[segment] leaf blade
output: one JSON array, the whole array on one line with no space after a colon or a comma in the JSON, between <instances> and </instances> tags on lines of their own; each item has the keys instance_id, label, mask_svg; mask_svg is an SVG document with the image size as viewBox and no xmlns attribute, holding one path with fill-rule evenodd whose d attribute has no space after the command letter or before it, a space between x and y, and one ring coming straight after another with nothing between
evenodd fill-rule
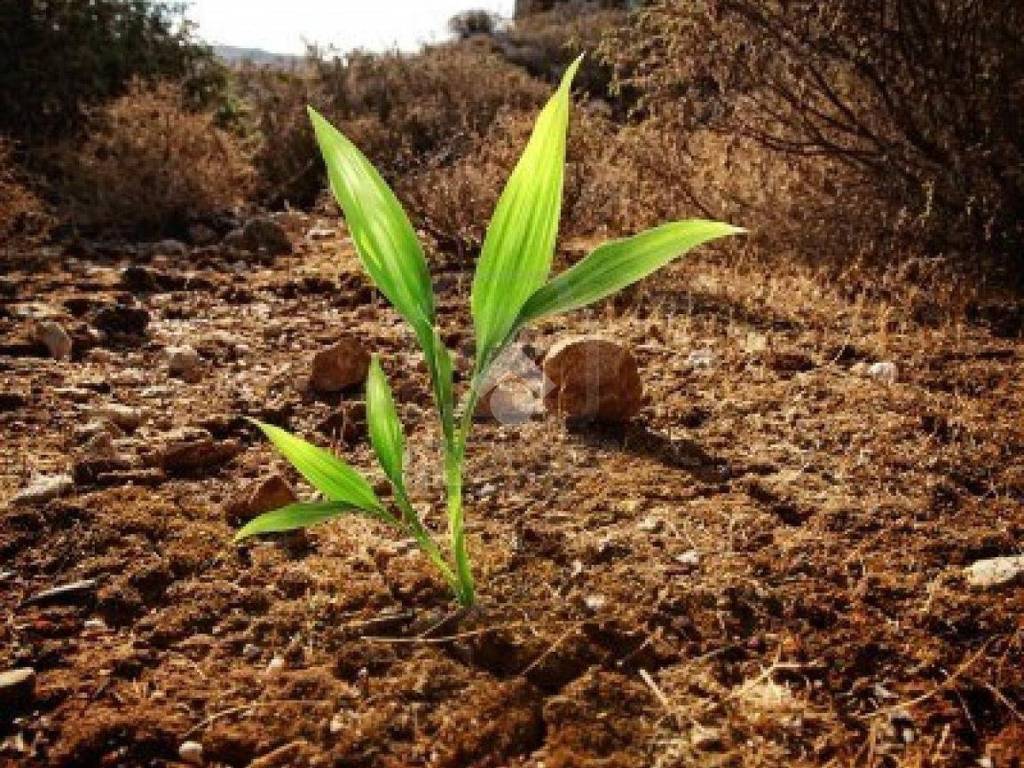
<instances>
[{"instance_id":1,"label":"leaf blade","mask_svg":"<svg viewBox=\"0 0 1024 768\"><path fill-rule=\"evenodd\" d=\"M567 70L558 89L539 114L529 141L501 195L486 234L473 282L471 306L477 340L477 367L482 367L507 338L524 303L546 280L550 271L560 215L571 83L580 62L581 56Z\"/></svg>"},{"instance_id":2,"label":"leaf blade","mask_svg":"<svg viewBox=\"0 0 1024 768\"><path fill-rule=\"evenodd\" d=\"M252 423L259 427L277 449L303 476L315 488L331 501L350 505L368 513L380 513L384 509L368 481L353 468L330 452L312 444L278 427L250 419Z\"/></svg>"},{"instance_id":3,"label":"leaf blade","mask_svg":"<svg viewBox=\"0 0 1024 768\"><path fill-rule=\"evenodd\" d=\"M382 468L389 479L396 488L404 488L403 475L405 442L404 436L391 390L377 356L373 354L366 383L366 400L367 422L371 444Z\"/></svg>"},{"instance_id":4,"label":"leaf blade","mask_svg":"<svg viewBox=\"0 0 1024 768\"><path fill-rule=\"evenodd\" d=\"M651 274L693 248L716 239L745 232L742 228L719 222L693 219L665 224L625 239L611 241L600 246L575 265L560 274L536 291L524 305L519 317L520 325L547 315L557 314L585 306L606 297Z\"/></svg>"},{"instance_id":5,"label":"leaf blade","mask_svg":"<svg viewBox=\"0 0 1024 768\"><path fill-rule=\"evenodd\" d=\"M342 209L357 251L368 273L390 302L413 327L421 338L429 335L435 316L433 291L429 271L422 247L410 222L396 196L374 167L358 148L313 108L308 108L315 134L326 164L331 188Z\"/></svg>"},{"instance_id":6,"label":"leaf blade","mask_svg":"<svg viewBox=\"0 0 1024 768\"><path fill-rule=\"evenodd\" d=\"M235 543L256 535L289 531L309 527L345 514L360 511L349 505L336 502L297 502L263 514L255 518L237 531L233 539Z\"/></svg>"}]
</instances>

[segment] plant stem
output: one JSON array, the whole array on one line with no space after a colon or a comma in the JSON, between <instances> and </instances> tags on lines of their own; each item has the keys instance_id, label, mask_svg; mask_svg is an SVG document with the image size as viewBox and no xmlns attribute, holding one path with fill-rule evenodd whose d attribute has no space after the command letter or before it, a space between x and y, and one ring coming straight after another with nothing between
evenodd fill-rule
<instances>
[{"instance_id":1,"label":"plant stem","mask_svg":"<svg viewBox=\"0 0 1024 768\"><path fill-rule=\"evenodd\" d=\"M402 512L405 519L397 521L402 529L409 535L416 539L420 547L439 571L452 590L458 594L460 586L458 579L446 560L437 544L416 513L406 493L405 489L396 487L395 492L396 502Z\"/></svg>"},{"instance_id":2,"label":"plant stem","mask_svg":"<svg viewBox=\"0 0 1024 768\"><path fill-rule=\"evenodd\" d=\"M462 458L463 452L458 445L447 445L445 452L445 479L449 525L452 551L458 583L457 598L462 605L467 607L473 605L475 598L474 581L469 556L466 547L462 501Z\"/></svg>"}]
</instances>

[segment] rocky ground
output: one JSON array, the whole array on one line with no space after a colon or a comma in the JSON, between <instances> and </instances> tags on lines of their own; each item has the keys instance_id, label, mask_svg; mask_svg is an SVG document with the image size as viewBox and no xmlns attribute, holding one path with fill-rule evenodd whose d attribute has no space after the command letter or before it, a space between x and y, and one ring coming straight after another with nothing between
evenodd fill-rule
<instances>
[{"instance_id":1,"label":"rocky ground","mask_svg":"<svg viewBox=\"0 0 1024 768\"><path fill-rule=\"evenodd\" d=\"M238 547L231 531L258 511L309 491L241 417L254 416L292 429L372 472L357 381L367 352L378 352L396 390L409 438L413 498L435 528L442 525L434 431L425 374L410 334L363 277L349 242L335 224L292 213L204 247L95 245L55 251L0 278L0 553L0 714L0 760L12 765L493 766L1019 766L1024 752L1024 392L1020 310L948 313L925 296L827 283L804 271L760 268L734 251L707 249L600 308L543 325L524 336L515 377L492 406L504 423L481 415L471 444L467 483L468 530L482 597L478 609L459 612L414 546L358 518ZM622 407L637 416L615 426L584 426L546 413L534 376L547 352L571 335L596 333L619 343L638 364L643 397ZM473 346L464 306L471 274L443 262L435 272L445 336L465 372Z\"/></svg>"}]
</instances>

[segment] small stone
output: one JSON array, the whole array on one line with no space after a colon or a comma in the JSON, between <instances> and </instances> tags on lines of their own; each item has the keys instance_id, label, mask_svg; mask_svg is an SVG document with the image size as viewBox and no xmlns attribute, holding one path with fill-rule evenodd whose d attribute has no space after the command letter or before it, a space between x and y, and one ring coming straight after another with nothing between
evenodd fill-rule
<instances>
[{"instance_id":1,"label":"small stone","mask_svg":"<svg viewBox=\"0 0 1024 768\"><path fill-rule=\"evenodd\" d=\"M334 393L364 382L369 368L370 356L358 341L351 337L344 336L337 343L326 349L319 351L313 358L309 385L315 391L323 393Z\"/></svg>"},{"instance_id":2,"label":"small stone","mask_svg":"<svg viewBox=\"0 0 1024 768\"><path fill-rule=\"evenodd\" d=\"M658 533L664 530L665 525L664 520L656 516L647 516L637 524L637 527L640 531L650 533Z\"/></svg>"},{"instance_id":3,"label":"small stone","mask_svg":"<svg viewBox=\"0 0 1024 768\"><path fill-rule=\"evenodd\" d=\"M193 741L185 741L180 746L178 751L179 757L182 761L191 765L203 765L204 761L203 752L203 747L200 743Z\"/></svg>"},{"instance_id":4,"label":"small stone","mask_svg":"<svg viewBox=\"0 0 1024 768\"><path fill-rule=\"evenodd\" d=\"M265 252L273 256L288 254L292 252L292 246L286 231L279 223L268 217L257 217L250 220L239 230L230 234L225 240L225 244L254 253Z\"/></svg>"},{"instance_id":5,"label":"small stone","mask_svg":"<svg viewBox=\"0 0 1024 768\"><path fill-rule=\"evenodd\" d=\"M151 256L166 256L181 259L186 259L189 255L189 247L179 240L171 239L166 239L155 243L150 246L149 251Z\"/></svg>"},{"instance_id":6,"label":"small stone","mask_svg":"<svg viewBox=\"0 0 1024 768\"><path fill-rule=\"evenodd\" d=\"M608 422L623 422L636 415L642 400L642 387L636 362L629 350L614 341L594 336L582 336L565 339L555 344L544 359L543 370L551 385L544 397L545 406L552 412L569 418L586 419Z\"/></svg>"},{"instance_id":7,"label":"small stone","mask_svg":"<svg viewBox=\"0 0 1024 768\"><path fill-rule=\"evenodd\" d=\"M329 723L329 732L333 735L337 735L345 729L345 719L341 713L336 713L331 719Z\"/></svg>"},{"instance_id":8,"label":"small stone","mask_svg":"<svg viewBox=\"0 0 1024 768\"><path fill-rule=\"evenodd\" d=\"M270 660L266 668L267 674L273 675L284 669L286 665L285 659L282 656L276 655Z\"/></svg>"},{"instance_id":9,"label":"small stone","mask_svg":"<svg viewBox=\"0 0 1024 768\"><path fill-rule=\"evenodd\" d=\"M73 344L70 336L60 324L51 320L39 322L36 328L35 339L46 347L51 357L58 360L70 358Z\"/></svg>"},{"instance_id":10,"label":"small stone","mask_svg":"<svg viewBox=\"0 0 1024 768\"><path fill-rule=\"evenodd\" d=\"M709 369L713 367L715 362L715 355L709 350L697 350L689 353L685 364L692 369Z\"/></svg>"},{"instance_id":11,"label":"small stone","mask_svg":"<svg viewBox=\"0 0 1024 768\"><path fill-rule=\"evenodd\" d=\"M161 467L169 474L184 473L215 466L229 461L241 452L241 445L235 440L216 441L212 438L173 442L164 447L159 457Z\"/></svg>"},{"instance_id":12,"label":"small stone","mask_svg":"<svg viewBox=\"0 0 1024 768\"><path fill-rule=\"evenodd\" d=\"M723 745L723 739L721 731L716 728L694 724L691 730L691 742L694 748L704 751L711 751L721 749Z\"/></svg>"},{"instance_id":13,"label":"small stone","mask_svg":"<svg viewBox=\"0 0 1024 768\"><path fill-rule=\"evenodd\" d=\"M165 349L169 373L173 376L178 376L193 383L201 376L201 359L197 351L188 345L172 346Z\"/></svg>"},{"instance_id":14,"label":"small stone","mask_svg":"<svg viewBox=\"0 0 1024 768\"><path fill-rule=\"evenodd\" d=\"M35 669L27 667L13 669L0 673L0 709L11 709L23 707L31 702L34 698L36 679Z\"/></svg>"},{"instance_id":15,"label":"small stone","mask_svg":"<svg viewBox=\"0 0 1024 768\"><path fill-rule=\"evenodd\" d=\"M94 416L100 419L105 419L123 430L130 432L142 425L146 418L143 410L139 408L116 403L110 403L100 407L94 412Z\"/></svg>"},{"instance_id":16,"label":"small stone","mask_svg":"<svg viewBox=\"0 0 1024 768\"><path fill-rule=\"evenodd\" d=\"M323 240L332 238L337 235L337 229L316 227L308 230L307 237L311 240Z\"/></svg>"},{"instance_id":17,"label":"small stone","mask_svg":"<svg viewBox=\"0 0 1024 768\"><path fill-rule=\"evenodd\" d=\"M483 394L476 406L475 415L482 417L492 417L501 424L514 425L525 423L543 410L543 401L539 394L528 382L514 374L507 374Z\"/></svg>"},{"instance_id":18,"label":"small stone","mask_svg":"<svg viewBox=\"0 0 1024 768\"><path fill-rule=\"evenodd\" d=\"M234 526L242 525L262 514L296 502L297 498L294 490L285 478L280 475L275 474L251 484L235 498L226 504L224 510L228 523Z\"/></svg>"},{"instance_id":19,"label":"small stone","mask_svg":"<svg viewBox=\"0 0 1024 768\"><path fill-rule=\"evenodd\" d=\"M93 632L102 632L107 630L107 624L100 618L94 618L84 621L83 627L85 630Z\"/></svg>"},{"instance_id":20,"label":"small stone","mask_svg":"<svg viewBox=\"0 0 1024 768\"><path fill-rule=\"evenodd\" d=\"M73 604L83 602L91 599L97 587L97 582L93 579L86 579L43 590L26 599L22 604L27 605Z\"/></svg>"},{"instance_id":21,"label":"small stone","mask_svg":"<svg viewBox=\"0 0 1024 768\"><path fill-rule=\"evenodd\" d=\"M998 557L977 561L964 569L964 574L969 585L973 587L988 588L1004 586L1024 577L1024 555Z\"/></svg>"},{"instance_id":22,"label":"small stone","mask_svg":"<svg viewBox=\"0 0 1024 768\"><path fill-rule=\"evenodd\" d=\"M244 645L242 652L242 657L248 661L254 661L258 660L261 654L261 651L259 647L250 643Z\"/></svg>"},{"instance_id":23,"label":"small stone","mask_svg":"<svg viewBox=\"0 0 1024 768\"><path fill-rule=\"evenodd\" d=\"M874 379L887 384L892 384L897 382L898 378L898 369L895 363L887 361L872 363L867 369L867 375Z\"/></svg>"},{"instance_id":24,"label":"small stone","mask_svg":"<svg viewBox=\"0 0 1024 768\"><path fill-rule=\"evenodd\" d=\"M603 595L597 594L587 595L584 599L584 606L590 611L595 613L601 610L606 604L606 599Z\"/></svg>"},{"instance_id":25,"label":"small stone","mask_svg":"<svg viewBox=\"0 0 1024 768\"><path fill-rule=\"evenodd\" d=\"M677 564L688 567L695 567L699 565L700 561L700 556L698 551L694 549L691 549L676 556L674 559Z\"/></svg>"},{"instance_id":26,"label":"small stone","mask_svg":"<svg viewBox=\"0 0 1024 768\"><path fill-rule=\"evenodd\" d=\"M11 506L26 506L45 503L68 493L74 486L73 478L66 474L36 476L29 485L19 491L10 500Z\"/></svg>"}]
</instances>

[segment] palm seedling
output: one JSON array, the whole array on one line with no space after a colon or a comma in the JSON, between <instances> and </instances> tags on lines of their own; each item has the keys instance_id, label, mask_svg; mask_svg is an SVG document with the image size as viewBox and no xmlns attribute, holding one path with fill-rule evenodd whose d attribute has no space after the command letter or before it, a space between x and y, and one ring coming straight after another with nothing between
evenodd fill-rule
<instances>
[{"instance_id":1,"label":"palm seedling","mask_svg":"<svg viewBox=\"0 0 1024 768\"><path fill-rule=\"evenodd\" d=\"M256 422L269 439L323 497L322 501L294 503L256 518L237 532L236 541L255 535L303 528L347 514L360 514L386 524L415 540L464 606L474 604L475 588L464 528L463 466L473 413L491 364L524 326L535 320L591 304L638 281L694 247L743 230L721 222L689 220L666 224L625 239L608 242L556 277L549 280L560 213L571 84L580 59L568 68L558 89L540 113L528 143L497 204L482 247L472 287L471 309L477 345L473 370L459 410L455 403L452 357L438 333L431 280L422 248L397 198L363 154L316 111L309 111L327 167L330 185L342 209L358 255L376 286L410 325L425 356L442 436L449 543L447 554L435 540L408 496L403 474L405 439L388 382L376 356L371 362L365 391L369 441L393 490L391 506L383 503L365 477L338 457L279 428Z\"/></svg>"}]
</instances>

